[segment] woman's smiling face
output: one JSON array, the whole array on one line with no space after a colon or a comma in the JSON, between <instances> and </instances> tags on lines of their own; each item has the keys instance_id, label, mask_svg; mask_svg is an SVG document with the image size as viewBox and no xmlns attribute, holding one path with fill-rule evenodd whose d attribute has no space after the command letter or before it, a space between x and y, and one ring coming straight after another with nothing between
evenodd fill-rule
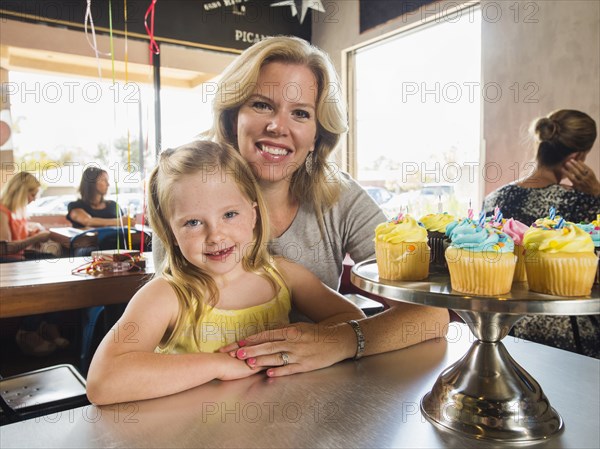
<instances>
[{"instance_id":1,"label":"woman's smiling face","mask_svg":"<svg viewBox=\"0 0 600 449\"><path fill-rule=\"evenodd\" d=\"M236 127L238 139L238 147L241 154L249 163L260 182L278 182L282 180L290 181L292 173L304 164L306 157L314 148L317 128L316 111L316 101L318 90L316 78L310 69L303 65L272 62L262 68L252 95L241 107L238 113Z\"/></svg>"}]
</instances>

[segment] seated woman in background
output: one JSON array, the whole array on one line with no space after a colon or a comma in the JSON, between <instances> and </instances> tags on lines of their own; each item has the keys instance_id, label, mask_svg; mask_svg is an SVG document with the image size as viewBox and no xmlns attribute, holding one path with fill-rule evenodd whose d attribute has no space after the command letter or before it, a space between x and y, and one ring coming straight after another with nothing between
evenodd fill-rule
<instances>
[{"instance_id":1,"label":"seated woman in background","mask_svg":"<svg viewBox=\"0 0 600 449\"><path fill-rule=\"evenodd\" d=\"M7 181L2 190L0 197L0 241L6 242L0 255L1 261L6 262L11 262L29 259L55 258L54 252L47 252L52 245L48 244L46 248L42 248L41 244L49 241L51 233L38 223L29 222L26 217L26 208L28 204L35 200L40 190L40 182L29 172L19 172ZM56 244L56 248L60 249L60 245Z\"/></svg>"},{"instance_id":2,"label":"seated woman in background","mask_svg":"<svg viewBox=\"0 0 600 449\"><path fill-rule=\"evenodd\" d=\"M483 208L489 216L497 205L505 218L513 218L529 226L537 219L547 216L550 207L555 207L557 214L565 219L576 223L593 221L600 212L600 183L592 170L585 162L597 136L596 123L588 114L574 110L559 110L533 122L531 131L538 143L536 168L530 176L502 187L485 197ZM516 324L511 333L518 337L595 357L600 359L600 335L599 316L537 316L527 316ZM568 179L572 186L561 183Z\"/></svg>"},{"instance_id":3,"label":"seated woman in background","mask_svg":"<svg viewBox=\"0 0 600 449\"><path fill-rule=\"evenodd\" d=\"M533 122L531 132L538 143L535 170L527 177L502 187L491 193L484 200L484 211L491 214L496 206L500 208L504 217L513 218L529 225L539 218L547 216L550 206L555 207L557 213L567 221L578 223L582 221L590 222L596 219L596 214L600 213L600 184L594 172L585 162L597 136L596 123L588 114L574 110L559 110ZM564 180L569 180L572 185L564 184Z\"/></svg>"},{"instance_id":4,"label":"seated woman in background","mask_svg":"<svg viewBox=\"0 0 600 449\"><path fill-rule=\"evenodd\" d=\"M67 218L76 228L95 227L120 226L124 224L121 219L122 213L115 201L105 200L104 197L107 193L110 185L108 173L104 170L98 167L89 167L84 170L80 184L79 191L81 198L74 202L68 203L68 211Z\"/></svg>"},{"instance_id":5,"label":"seated woman in background","mask_svg":"<svg viewBox=\"0 0 600 449\"><path fill-rule=\"evenodd\" d=\"M49 241L50 233L37 223L29 223L26 217L26 206L36 198L40 189L40 183L30 172L18 172L5 184L0 197L0 250L0 262L14 262L29 259L55 258L54 254L45 252L35 246ZM52 322L56 319L56 314L26 316L21 322L21 326L16 335L16 341L21 350L26 354L38 356L45 356L55 351L59 347L68 347L69 341L61 337L58 327ZM56 248L61 248L57 243Z\"/></svg>"}]
</instances>

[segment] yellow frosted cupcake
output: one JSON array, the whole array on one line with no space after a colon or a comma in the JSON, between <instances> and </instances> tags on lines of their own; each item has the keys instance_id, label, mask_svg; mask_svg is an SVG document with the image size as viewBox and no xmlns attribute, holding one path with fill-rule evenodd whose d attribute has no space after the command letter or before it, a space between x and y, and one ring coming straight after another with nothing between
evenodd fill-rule
<instances>
[{"instance_id":1,"label":"yellow frosted cupcake","mask_svg":"<svg viewBox=\"0 0 600 449\"><path fill-rule=\"evenodd\" d=\"M410 215L399 214L398 216L387 222L378 225L375 231L375 246L379 277L383 279L409 281L423 280L429 275L430 248L427 243L427 231Z\"/></svg>"},{"instance_id":2,"label":"yellow frosted cupcake","mask_svg":"<svg viewBox=\"0 0 600 449\"><path fill-rule=\"evenodd\" d=\"M460 292L477 295L493 296L508 293L511 289L516 261L513 240L504 233L494 228L480 225L469 218L451 224L447 228L447 233L452 242L446 250L445 255L450 274L452 289Z\"/></svg>"},{"instance_id":3,"label":"yellow frosted cupcake","mask_svg":"<svg viewBox=\"0 0 600 449\"><path fill-rule=\"evenodd\" d=\"M565 297L590 295L599 258L594 253L594 244L590 235L571 222L565 222L560 216L555 219L545 218L537 220L524 235L524 245L526 249L526 256L525 260L529 290Z\"/></svg>"}]
</instances>

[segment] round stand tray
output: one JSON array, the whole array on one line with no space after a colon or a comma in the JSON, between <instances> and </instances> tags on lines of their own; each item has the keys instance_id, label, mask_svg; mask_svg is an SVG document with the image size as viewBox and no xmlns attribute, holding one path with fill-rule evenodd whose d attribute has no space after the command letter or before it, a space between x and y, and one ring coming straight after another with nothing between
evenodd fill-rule
<instances>
[{"instance_id":1,"label":"round stand tray","mask_svg":"<svg viewBox=\"0 0 600 449\"><path fill-rule=\"evenodd\" d=\"M557 434L563 430L563 420L550 404L536 380L513 360L501 341L519 319L528 314L553 315L591 315L600 313L600 287L595 285L589 297L563 298L528 291L527 282L515 283L509 294L498 296L475 296L453 291L447 273L431 272L427 280L410 282L380 280L375 259L354 265L351 275L351 282L363 290L392 300L454 310L466 323L477 339L463 358L442 372L430 392L423 397L421 404L422 413L440 429L453 431L474 438L515 443L534 443Z\"/></svg>"}]
</instances>

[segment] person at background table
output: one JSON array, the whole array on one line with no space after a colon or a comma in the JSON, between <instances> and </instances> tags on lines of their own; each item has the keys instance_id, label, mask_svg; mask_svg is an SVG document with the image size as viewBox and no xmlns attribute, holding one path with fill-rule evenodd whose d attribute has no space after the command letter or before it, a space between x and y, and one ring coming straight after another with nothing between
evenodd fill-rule
<instances>
[{"instance_id":1,"label":"person at background table","mask_svg":"<svg viewBox=\"0 0 600 449\"><path fill-rule=\"evenodd\" d=\"M39 244L50 241L50 232L38 223L28 221L26 214L26 206L36 199L40 191L41 184L34 175L28 172L19 172L10 178L3 187L0 199L0 241L10 242L10 245L5 245L5 249L1 255L2 261L11 262L29 259L37 259L56 256L39 251Z\"/></svg>"},{"instance_id":2,"label":"person at background table","mask_svg":"<svg viewBox=\"0 0 600 449\"><path fill-rule=\"evenodd\" d=\"M82 175L79 187L79 191L81 198L68 204L68 208L67 219L77 228L120 226L127 225L127 218L123 219L123 213L115 201L104 199L110 186L108 173L104 170L98 167L90 166L85 169Z\"/></svg>"},{"instance_id":3,"label":"person at background table","mask_svg":"<svg viewBox=\"0 0 600 449\"><path fill-rule=\"evenodd\" d=\"M529 176L504 186L489 194L484 201L483 208L486 213L492 213L496 206L500 208L504 217L517 219L525 224L529 225L539 218L547 216L550 207L555 207L557 214L565 219L576 223L593 221L600 212L600 183L594 172L584 161L591 150L597 135L596 123L588 114L575 110L559 110L533 121L530 131L536 141L537 149L535 169ZM564 183L569 180L571 185Z\"/></svg>"},{"instance_id":4,"label":"person at background table","mask_svg":"<svg viewBox=\"0 0 600 449\"><path fill-rule=\"evenodd\" d=\"M497 205L505 218L513 218L529 225L537 219L548 215L550 207L555 207L557 214L574 223L594 221L600 210L600 184L594 171L584 162L597 137L596 123L588 114L574 110L559 110L533 121L530 131L533 135L537 144L536 167L532 174L523 179L495 190L485 198L483 208L490 215ZM514 326L512 333L517 337L595 357L600 359L600 316L546 316L537 315L525 317ZM563 184L568 179L572 185Z\"/></svg>"},{"instance_id":5,"label":"person at background table","mask_svg":"<svg viewBox=\"0 0 600 449\"><path fill-rule=\"evenodd\" d=\"M257 331L288 325L291 304L321 325L365 318L361 310L324 284L305 267L268 254L269 221L257 182L244 159L232 148L209 141L198 141L163 153L150 178L149 218L153 230L166 245L166 259L163 272L137 292L113 330L104 338L93 359L87 379L88 396L93 403L103 404L159 397L185 390L215 379L226 380L246 377L260 371L251 360L244 362L217 350L225 344L240 340ZM286 365L289 361L287 352L272 355L271 365ZM136 330L128 339L132 324Z\"/></svg>"},{"instance_id":6,"label":"person at background table","mask_svg":"<svg viewBox=\"0 0 600 449\"><path fill-rule=\"evenodd\" d=\"M306 267L332 289L338 290L346 254L357 263L374 257L374 228L386 219L385 215L359 184L328 160L347 129L347 115L338 78L331 62L325 53L301 39L290 37L271 37L253 45L242 53L222 74L213 103L214 126L203 137L233 146L253 170L267 204L271 228L270 250ZM449 317L446 310L392 302L390 309L373 317L358 321L359 330L345 323L336 325L336 342L327 341L328 331L317 324L303 323L273 332L261 333L246 339L244 348L236 352L238 343L222 348L246 360L256 360L256 366L270 366L279 352L289 353L290 365L274 367L271 375L276 376L323 368L345 359L357 356L375 354L412 345L428 339L443 336ZM363 353L358 348L358 334L364 335L366 346ZM159 245L153 240L157 267L161 260ZM328 298L319 298L325 305ZM406 332L407 325L414 331Z\"/></svg>"},{"instance_id":7,"label":"person at background table","mask_svg":"<svg viewBox=\"0 0 600 449\"><path fill-rule=\"evenodd\" d=\"M56 257L55 253L45 252L36 246L50 241L50 232L38 223L29 222L26 216L26 206L36 199L40 191L41 185L37 178L31 173L22 171L11 177L3 187L0 197L0 239L3 243L0 247L0 262L15 262L30 259L36 260ZM28 355L45 356L53 352L59 347L63 348L69 345L69 341L60 336L60 331L54 322L57 318L57 314L47 314L25 317L21 322L21 326L16 335L16 341L21 350ZM57 244L55 248L59 250L61 246Z\"/></svg>"}]
</instances>

